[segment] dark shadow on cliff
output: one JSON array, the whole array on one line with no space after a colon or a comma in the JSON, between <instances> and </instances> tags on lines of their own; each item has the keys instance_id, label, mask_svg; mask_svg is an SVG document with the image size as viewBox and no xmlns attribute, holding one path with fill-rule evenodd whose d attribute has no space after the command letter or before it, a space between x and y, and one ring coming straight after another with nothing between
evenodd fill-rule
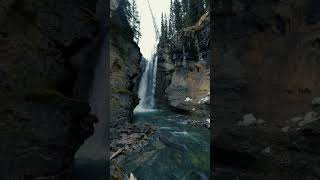
<instances>
[{"instance_id":1,"label":"dark shadow on cliff","mask_svg":"<svg viewBox=\"0 0 320 180\"><path fill-rule=\"evenodd\" d=\"M89 102L91 107L91 112L98 118L98 122L94 126L94 131L91 137L89 137L79 149L75 155L74 166L74 175L73 179L77 180L96 179L98 180L106 178L109 171L108 159L109 155L108 129L108 123L109 119L108 116L109 112L108 93L107 82L109 82L107 78L109 57L109 17L108 19L109 11L109 1L103 0L97 1L96 12L99 23L99 33L92 45L82 50L82 52L86 52L87 59L97 60L95 61L89 61L86 67L92 67L90 70L94 69L92 78L89 98ZM86 73L83 77L87 77Z\"/></svg>"}]
</instances>

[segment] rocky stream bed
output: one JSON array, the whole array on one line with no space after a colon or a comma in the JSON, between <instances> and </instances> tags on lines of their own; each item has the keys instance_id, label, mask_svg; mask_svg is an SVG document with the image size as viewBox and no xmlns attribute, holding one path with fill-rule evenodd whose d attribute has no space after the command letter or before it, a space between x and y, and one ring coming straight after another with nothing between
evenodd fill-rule
<instances>
[{"instance_id":1,"label":"rocky stream bed","mask_svg":"<svg viewBox=\"0 0 320 180\"><path fill-rule=\"evenodd\" d=\"M131 151L130 156L123 155L119 155L118 160L119 164L124 168L124 172L127 174L133 173L138 180L147 180L151 177L156 180L195 179L199 179L204 180L209 179L209 159L210 161L209 130L204 126L195 126L192 119L189 116L181 115L167 111L154 111L156 112L140 113L134 114L134 121L137 126L144 124L149 124L144 126L157 127L153 134L146 139L142 136L142 141L133 147L144 147L137 151ZM137 136L137 134L131 134L128 138L133 140L132 136ZM132 143L128 139L127 143ZM128 152L127 148L124 152ZM148 143L142 143L146 141Z\"/></svg>"}]
</instances>

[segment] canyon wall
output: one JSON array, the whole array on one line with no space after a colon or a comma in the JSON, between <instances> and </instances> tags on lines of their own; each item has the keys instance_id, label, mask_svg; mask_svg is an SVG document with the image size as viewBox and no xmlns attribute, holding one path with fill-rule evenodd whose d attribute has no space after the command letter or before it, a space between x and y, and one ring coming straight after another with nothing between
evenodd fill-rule
<instances>
[{"instance_id":1,"label":"canyon wall","mask_svg":"<svg viewBox=\"0 0 320 180\"><path fill-rule=\"evenodd\" d=\"M110 125L111 139L111 143L115 140L119 140L120 134L124 131L129 131L132 126L133 114L133 109L137 106L139 102L138 93L139 82L141 77L142 71L140 64L142 57L139 46L133 41L133 35L129 24L127 18L121 10L120 8L116 8L113 10L111 21L112 26L111 31L111 46L110 50L111 56L110 60L111 76L111 121ZM110 147L114 150L116 150L115 146Z\"/></svg>"},{"instance_id":2,"label":"canyon wall","mask_svg":"<svg viewBox=\"0 0 320 180\"><path fill-rule=\"evenodd\" d=\"M110 151L112 158L110 169L110 179L117 180L122 180L126 176L124 171L120 164L122 159L143 147L142 144L146 143L148 135L155 130L149 126L137 125L133 124L133 110L139 103L138 93L140 80L146 63L143 60L139 47L133 39L132 29L128 21L128 17L124 14L123 9L117 0L111 2L111 24L110 59L110 67L111 103L110 142Z\"/></svg>"},{"instance_id":3,"label":"canyon wall","mask_svg":"<svg viewBox=\"0 0 320 180\"><path fill-rule=\"evenodd\" d=\"M209 34L210 30L209 21L209 13L207 12L201 17L197 23L192 26L186 27L180 32L176 34L169 41L171 42L160 42L158 46L158 63L155 95L158 107L165 108L169 108L177 112L204 117L208 117L209 113L210 95L210 72L209 63L211 59L209 53Z\"/></svg>"},{"instance_id":4,"label":"canyon wall","mask_svg":"<svg viewBox=\"0 0 320 180\"><path fill-rule=\"evenodd\" d=\"M72 163L74 155L85 139L91 135L94 130L93 125L98 119L90 113L89 101L95 67L99 58L103 36L100 20L105 19L96 15L96 1L54 0L35 1L29 0L18 1L14 0L1 1L0 8L0 96L1 101L0 106L0 154L1 162L0 169L1 179L53 179L70 178Z\"/></svg>"},{"instance_id":5,"label":"canyon wall","mask_svg":"<svg viewBox=\"0 0 320 180\"><path fill-rule=\"evenodd\" d=\"M312 107L311 102L315 97L320 96L320 58L319 44L320 30L320 5L318 1L312 0L301 1L297 0L285 0L281 1L267 0L260 1L230 0L226 1L215 0L212 5L213 10L212 17L212 25L213 35L212 39L213 59L213 89L214 97L212 103L213 119L212 140L213 152L212 161L213 169L212 176L218 178L233 178L237 176L244 179L248 178L269 179L316 179L320 177L318 159L320 159L316 137L319 131L319 122L311 120L317 114ZM230 171L223 167L228 167Z\"/></svg>"}]
</instances>

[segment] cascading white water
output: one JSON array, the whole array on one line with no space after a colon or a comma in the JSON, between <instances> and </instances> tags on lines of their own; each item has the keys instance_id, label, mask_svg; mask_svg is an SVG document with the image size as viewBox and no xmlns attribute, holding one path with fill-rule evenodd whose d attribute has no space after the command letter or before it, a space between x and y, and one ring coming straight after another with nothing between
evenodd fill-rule
<instances>
[{"instance_id":1,"label":"cascading white water","mask_svg":"<svg viewBox=\"0 0 320 180\"><path fill-rule=\"evenodd\" d=\"M138 95L140 99L139 104L135 109L134 111L137 112L143 112L154 111L155 109L155 102L154 98L156 82L157 63L158 59L155 55L154 58L150 60L147 60L145 71L143 73L140 83L139 88Z\"/></svg>"},{"instance_id":2,"label":"cascading white water","mask_svg":"<svg viewBox=\"0 0 320 180\"><path fill-rule=\"evenodd\" d=\"M153 107L155 107L155 102L154 98L156 85L156 81L157 67L158 57L156 56L154 60L153 75L153 79L152 94L153 94L152 97L153 101L152 102Z\"/></svg>"}]
</instances>

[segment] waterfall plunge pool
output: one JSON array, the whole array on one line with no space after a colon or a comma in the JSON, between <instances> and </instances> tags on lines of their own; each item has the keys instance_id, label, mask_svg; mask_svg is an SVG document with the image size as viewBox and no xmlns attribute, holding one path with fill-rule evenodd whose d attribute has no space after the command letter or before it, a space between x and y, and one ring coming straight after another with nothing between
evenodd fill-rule
<instances>
[{"instance_id":1,"label":"waterfall plunge pool","mask_svg":"<svg viewBox=\"0 0 320 180\"><path fill-rule=\"evenodd\" d=\"M127 174L133 173L137 178L139 180L205 180L209 179L210 149L209 141L210 133L208 129L203 127L197 127L189 125L188 121L193 121L190 117L163 110L157 110L159 111L145 112L139 112L134 114L134 120L137 125L146 123L158 127L158 129L149 141L148 145L141 151L131 155L121 161L121 163Z\"/></svg>"}]
</instances>

